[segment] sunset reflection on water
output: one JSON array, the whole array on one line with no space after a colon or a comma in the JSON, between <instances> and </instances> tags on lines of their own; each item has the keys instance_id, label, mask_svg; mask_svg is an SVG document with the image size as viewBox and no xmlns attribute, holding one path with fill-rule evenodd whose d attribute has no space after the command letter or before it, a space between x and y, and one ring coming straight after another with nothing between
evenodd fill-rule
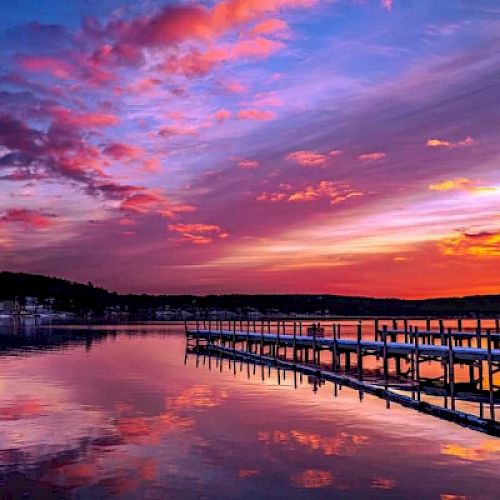
<instances>
[{"instance_id":1,"label":"sunset reflection on water","mask_svg":"<svg viewBox=\"0 0 500 500\"><path fill-rule=\"evenodd\" d=\"M499 490L500 440L394 405L387 409L384 401L366 395L361 403L357 392L344 387L334 399L332 385L327 383L314 394L306 376L296 390L291 375L277 383L277 371L256 369L255 377L240 365L220 369L206 360L185 359L185 340L180 327L150 326L141 333L114 327L112 335L103 335L94 341L70 342L44 350L32 349L3 350L0 366L0 492L44 492L44 496L75 496L93 498L119 494L127 498L276 498L392 496L402 498L496 498Z\"/></svg>"}]
</instances>

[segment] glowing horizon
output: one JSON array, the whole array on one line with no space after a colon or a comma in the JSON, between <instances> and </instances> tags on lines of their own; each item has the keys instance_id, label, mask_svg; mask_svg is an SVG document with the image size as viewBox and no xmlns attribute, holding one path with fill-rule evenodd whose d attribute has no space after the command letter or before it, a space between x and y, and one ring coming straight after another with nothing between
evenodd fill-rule
<instances>
[{"instance_id":1,"label":"glowing horizon","mask_svg":"<svg viewBox=\"0 0 500 500\"><path fill-rule=\"evenodd\" d=\"M309 293L414 298L500 293L500 149L498 117L500 113L500 9L493 0L480 0L469 5L450 0L410 2L402 0L218 0L125 2L87 2L72 6L58 0L42 7L35 0L7 1L0 6L1 71L0 76L0 269L54 275L77 281L89 281L118 292L175 293Z\"/></svg>"}]
</instances>

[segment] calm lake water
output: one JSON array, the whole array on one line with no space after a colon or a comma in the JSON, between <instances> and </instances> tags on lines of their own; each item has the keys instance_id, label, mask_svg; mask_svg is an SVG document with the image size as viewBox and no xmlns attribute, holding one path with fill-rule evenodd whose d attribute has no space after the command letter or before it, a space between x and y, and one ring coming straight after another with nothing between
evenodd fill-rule
<instances>
[{"instance_id":1,"label":"calm lake water","mask_svg":"<svg viewBox=\"0 0 500 500\"><path fill-rule=\"evenodd\" d=\"M295 390L293 376L275 372L266 368L224 363L221 371L214 361L185 355L186 344L182 327L150 325L126 326L71 328L60 327L41 336L33 329L29 335L0 336L0 496L43 498L57 497L100 498L119 495L124 498L373 498L378 497L455 499L459 498L500 498L500 440L393 404L388 410L385 401L367 395L361 402L358 392L343 388L335 399L332 384L326 383L315 392L305 376Z\"/></svg>"}]
</instances>

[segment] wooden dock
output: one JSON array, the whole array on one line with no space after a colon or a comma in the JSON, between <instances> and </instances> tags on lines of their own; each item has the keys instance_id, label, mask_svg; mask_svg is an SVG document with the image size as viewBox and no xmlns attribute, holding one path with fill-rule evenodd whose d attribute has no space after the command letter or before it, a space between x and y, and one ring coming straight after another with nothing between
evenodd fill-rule
<instances>
[{"instance_id":1,"label":"wooden dock","mask_svg":"<svg viewBox=\"0 0 500 500\"><path fill-rule=\"evenodd\" d=\"M207 321L185 322L187 342L194 342L195 350L208 349L214 352L222 352L268 363L270 359L279 365L290 368L289 363L297 369L319 370L321 377L328 379L343 374L363 385L365 392L382 389L387 392L398 391L410 391L417 407L423 403L421 396L425 393L444 398L444 407L451 412L456 412L456 401L471 401L479 404L479 419L488 422L496 422L495 411L500 402L500 387L495 386L495 376L500 370L500 334L497 320L494 330L482 328L479 320L474 331L463 331L460 320L455 328L445 328L440 320L438 330L426 328L420 330L405 320L401 329L396 320L383 323L375 319L369 336L366 332L366 324L359 320L349 338L341 334L342 323L332 323L330 332L326 333L318 324L310 325L294 322ZM372 355L380 364L380 380L367 380L364 359ZM433 363L440 371L440 377L425 378L420 371L423 363ZM457 367L468 367L468 381L457 381L455 375ZM485 405L489 410L489 420L485 416ZM486 429L493 424L485 424Z\"/></svg>"}]
</instances>

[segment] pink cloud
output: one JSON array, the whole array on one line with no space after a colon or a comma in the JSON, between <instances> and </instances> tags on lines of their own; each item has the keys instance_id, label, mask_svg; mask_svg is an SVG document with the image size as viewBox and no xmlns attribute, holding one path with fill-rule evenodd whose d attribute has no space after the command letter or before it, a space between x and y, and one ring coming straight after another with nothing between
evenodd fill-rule
<instances>
[{"instance_id":1,"label":"pink cloud","mask_svg":"<svg viewBox=\"0 0 500 500\"><path fill-rule=\"evenodd\" d=\"M197 128L189 126L167 126L161 128L158 133L161 137L182 136L192 136L197 134L198 132Z\"/></svg>"},{"instance_id":2,"label":"pink cloud","mask_svg":"<svg viewBox=\"0 0 500 500\"><path fill-rule=\"evenodd\" d=\"M238 82L234 81L230 82L228 82L224 84L224 88L230 92L235 93L243 93L247 91L247 88L242 84Z\"/></svg>"},{"instance_id":3,"label":"pink cloud","mask_svg":"<svg viewBox=\"0 0 500 500\"><path fill-rule=\"evenodd\" d=\"M119 123L119 117L116 115L108 113L94 112L82 112L84 113L75 112L66 108L60 107L53 107L50 111L53 116L60 124L77 127L105 127L115 125Z\"/></svg>"},{"instance_id":4,"label":"pink cloud","mask_svg":"<svg viewBox=\"0 0 500 500\"><path fill-rule=\"evenodd\" d=\"M217 120L221 122L222 122L232 117L232 112L228 110L224 109L219 109L214 115Z\"/></svg>"},{"instance_id":5,"label":"pink cloud","mask_svg":"<svg viewBox=\"0 0 500 500\"><path fill-rule=\"evenodd\" d=\"M129 218L124 217L118 221L119 224L123 226L132 226L137 225L137 221L134 220Z\"/></svg>"},{"instance_id":6,"label":"pink cloud","mask_svg":"<svg viewBox=\"0 0 500 500\"><path fill-rule=\"evenodd\" d=\"M276 118L276 114L272 111L260 110L252 108L248 109L243 109L238 112L238 118L242 120L268 121Z\"/></svg>"},{"instance_id":7,"label":"pink cloud","mask_svg":"<svg viewBox=\"0 0 500 500\"><path fill-rule=\"evenodd\" d=\"M199 5L177 6L166 6L158 13L150 17L142 16L129 22L111 23L108 27L108 34L116 36L118 40L112 48L106 47L99 56L94 57L98 61L105 61L118 52L124 52L127 58L131 58L129 51L135 56L138 47L147 47L178 44L191 39L213 40L228 31L246 23L259 20L263 17L288 8L308 8L316 4L318 0L228 0L219 2L212 8L207 8Z\"/></svg>"},{"instance_id":8,"label":"pink cloud","mask_svg":"<svg viewBox=\"0 0 500 500\"><path fill-rule=\"evenodd\" d=\"M39 229L46 229L54 224L55 215L42 213L34 210L22 209L8 209L0 218L0 224L17 223L21 223Z\"/></svg>"},{"instance_id":9,"label":"pink cloud","mask_svg":"<svg viewBox=\"0 0 500 500\"><path fill-rule=\"evenodd\" d=\"M142 192L136 193L129 196L120 204L120 209L126 212L140 214L157 214L166 218L173 218L176 214L184 212L190 212L194 210L193 206L179 204L175 203L170 200L158 190L149 189L143 189Z\"/></svg>"},{"instance_id":10,"label":"pink cloud","mask_svg":"<svg viewBox=\"0 0 500 500\"><path fill-rule=\"evenodd\" d=\"M240 169L255 169L259 167L259 162L254 160L239 160L237 164Z\"/></svg>"},{"instance_id":11,"label":"pink cloud","mask_svg":"<svg viewBox=\"0 0 500 500\"><path fill-rule=\"evenodd\" d=\"M265 58L276 52L284 47L284 45L281 41L272 40L262 37L258 37L247 40L243 40L238 42L229 48L226 59L238 59L248 57Z\"/></svg>"},{"instance_id":12,"label":"pink cloud","mask_svg":"<svg viewBox=\"0 0 500 500\"><path fill-rule=\"evenodd\" d=\"M216 45L203 52L197 49L193 49L187 52L180 54L173 54L167 57L158 67L158 69L167 73L177 74L181 74L187 77L197 77L205 75L213 69L218 64L228 61L234 61L247 58L265 58L284 47L282 42L260 37L250 39L240 40L232 44ZM244 90L234 86L232 89L238 92Z\"/></svg>"},{"instance_id":13,"label":"pink cloud","mask_svg":"<svg viewBox=\"0 0 500 500\"><path fill-rule=\"evenodd\" d=\"M386 153L380 152L371 152L373 153L368 153L362 154L358 156L358 159L364 162L368 162L379 161L384 159L387 157Z\"/></svg>"},{"instance_id":14,"label":"pink cloud","mask_svg":"<svg viewBox=\"0 0 500 500\"><path fill-rule=\"evenodd\" d=\"M105 154L115 160L132 159L136 158L138 156L143 152L142 148L127 144L123 143L111 143L106 146L103 150Z\"/></svg>"},{"instance_id":15,"label":"pink cloud","mask_svg":"<svg viewBox=\"0 0 500 500\"><path fill-rule=\"evenodd\" d=\"M287 23L280 19L271 18L263 21L254 26L254 28L250 31L254 35L266 35L278 33L285 34L289 32L289 27Z\"/></svg>"},{"instance_id":16,"label":"pink cloud","mask_svg":"<svg viewBox=\"0 0 500 500\"><path fill-rule=\"evenodd\" d=\"M381 0L381 4L382 8L389 11L392 9L393 5L393 0Z\"/></svg>"},{"instance_id":17,"label":"pink cloud","mask_svg":"<svg viewBox=\"0 0 500 500\"><path fill-rule=\"evenodd\" d=\"M277 93L275 91L262 93L257 94L251 102L251 105L258 107L265 106L278 107L284 105L283 99L279 97Z\"/></svg>"},{"instance_id":18,"label":"pink cloud","mask_svg":"<svg viewBox=\"0 0 500 500\"><path fill-rule=\"evenodd\" d=\"M53 76L60 79L69 79L74 72L72 67L67 62L53 57L33 56L19 56L18 61L21 67L26 70L32 72L44 72L49 73Z\"/></svg>"},{"instance_id":19,"label":"pink cloud","mask_svg":"<svg viewBox=\"0 0 500 500\"><path fill-rule=\"evenodd\" d=\"M162 169L162 164L159 158L148 158L143 162L141 166L141 170L151 173L158 172Z\"/></svg>"}]
</instances>

